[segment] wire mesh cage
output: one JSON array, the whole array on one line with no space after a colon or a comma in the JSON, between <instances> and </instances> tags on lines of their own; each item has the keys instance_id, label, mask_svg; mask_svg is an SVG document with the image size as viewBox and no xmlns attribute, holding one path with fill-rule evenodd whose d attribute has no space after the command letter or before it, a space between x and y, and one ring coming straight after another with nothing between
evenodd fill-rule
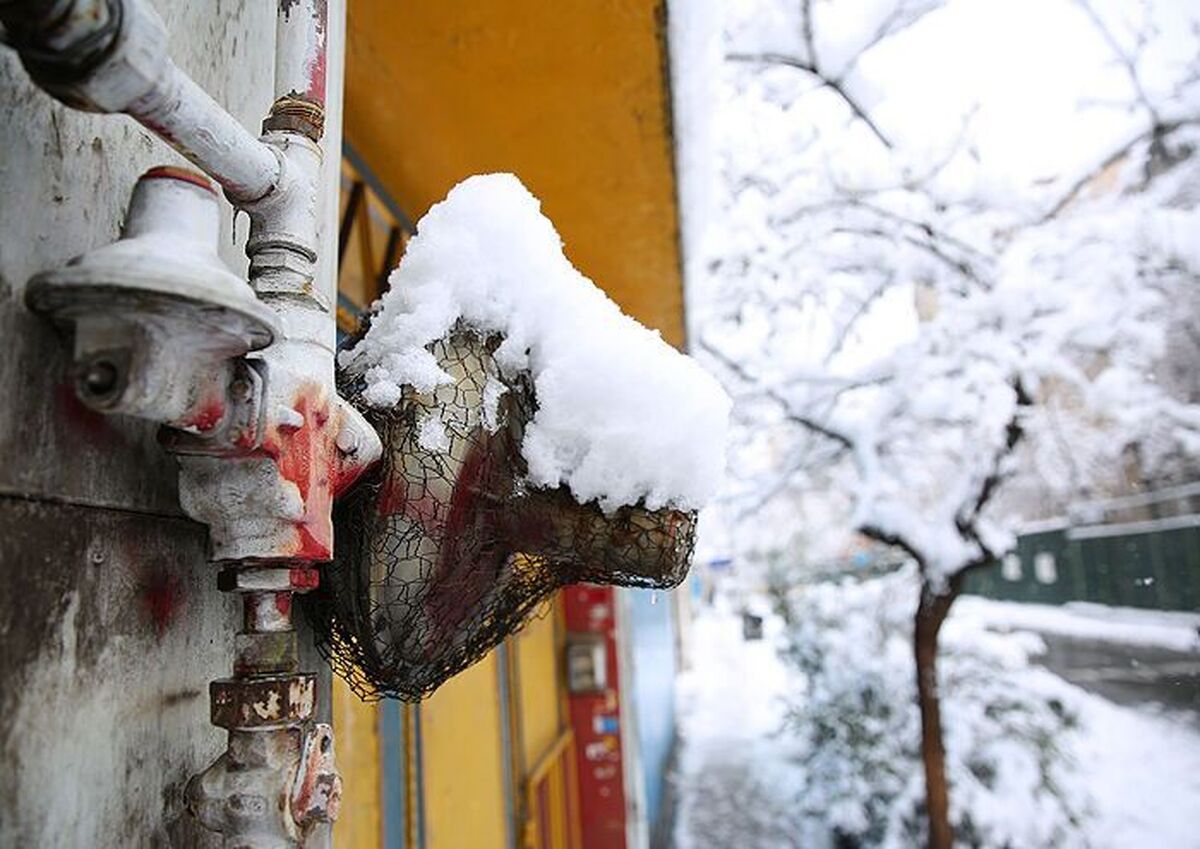
<instances>
[{"instance_id":1,"label":"wire mesh cage","mask_svg":"<svg viewBox=\"0 0 1200 849\"><path fill-rule=\"evenodd\" d=\"M579 504L565 487L550 489L527 486L521 448L524 429L536 410L536 397L527 375L504 376L493 354L502 339L458 328L429 349L452 380L425 394L406 387L399 403L385 410L364 403L362 381L341 386L343 394L363 412L380 434L385 449L379 467L335 506L335 559L324 569L321 591L305 600L319 646L354 691L364 699L393 697L415 702L476 661L522 625L557 588L579 581L665 590L685 578L695 542L695 512L627 506L606 514L596 503Z\"/></svg>"}]
</instances>

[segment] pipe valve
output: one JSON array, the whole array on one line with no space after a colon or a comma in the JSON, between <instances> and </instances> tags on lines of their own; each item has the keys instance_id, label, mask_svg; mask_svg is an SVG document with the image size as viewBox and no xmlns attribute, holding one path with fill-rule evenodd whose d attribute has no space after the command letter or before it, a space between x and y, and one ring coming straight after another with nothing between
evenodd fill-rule
<instances>
[{"instance_id":1,"label":"pipe valve","mask_svg":"<svg viewBox=\"0 0 1200 849\"><path fill-rule=\"evenodd\" d=\"M84 404L102 413L119 413L155 420L197 437L227 436L231 439L255 439L256 397L263 382L261 373L240 357L271 344L279 330L276 314L257 300L251 288L223 264L216 252L219 228L217 197L208 178L183 168L159 167L144 173L134 189L123 234L117 241L72 259L65 267L35 276L28 287L28 305L74 333L73 371L76 394Z\"/></svg>"}]
</instances>

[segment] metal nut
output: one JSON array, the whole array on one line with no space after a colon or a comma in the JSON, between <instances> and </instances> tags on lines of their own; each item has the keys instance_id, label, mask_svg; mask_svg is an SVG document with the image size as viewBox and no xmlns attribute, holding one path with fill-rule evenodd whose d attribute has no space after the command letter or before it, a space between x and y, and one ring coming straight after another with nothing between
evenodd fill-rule
<instances>
[{"instance_id":1,"label":"metal nut","mask_svg":"<svg viewBox=\"0 0 1200 849\"><path fill-rule=\"evenodd\" d=\"M315 675L309 672L290 675L247 679L221 679L210 682L211 723L227 729L244 729L282 727L305 721L313 715L315 701Z\"/></svg>"}]
</instances>

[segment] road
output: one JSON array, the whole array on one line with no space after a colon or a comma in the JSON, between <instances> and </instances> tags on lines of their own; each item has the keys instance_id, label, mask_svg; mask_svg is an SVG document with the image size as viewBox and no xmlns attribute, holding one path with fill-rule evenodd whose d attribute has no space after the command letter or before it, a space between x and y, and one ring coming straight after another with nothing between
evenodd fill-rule
<instances>
[{"instance_id":1,"label":"road","mask_svg":"<svg viewBox=\"0 0 1200 849\"><path fill-rule=\"evenodd\" d=\"M1186 715L1200 728L1200 652L1183 652L1155 647L1127 645L1087 638L1041 633L1048 650L1038 659L1044 666L1072 683L1118 704L1137 707L1158 706L1172 712Z\"/></svg>"}]
</instances>

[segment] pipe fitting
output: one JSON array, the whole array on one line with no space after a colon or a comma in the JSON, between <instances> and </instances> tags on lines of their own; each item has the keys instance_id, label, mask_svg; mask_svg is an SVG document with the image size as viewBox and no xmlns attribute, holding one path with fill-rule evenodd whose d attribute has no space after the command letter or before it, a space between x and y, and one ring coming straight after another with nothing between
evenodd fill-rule
<instances>
[{"instance_id":1,"label":"pipe fitting","mask_svg":"<svg viewBox=\"0 0 1200 849\"><path fill-rule=\"evenodd\" d=\"M320 104L304 98L288 95L276 100L262 126L263 133L282 132L299 134L315 142L319 142L323 134L325 117L324 107Z\"/></svg>"},{"instance_id":2,"label":"pipe fitting","mask_svg":"<svg viewBox=\"0 0 1200 849\"><path fill-rule=\"evenodd\" d=\"M40 87L71 107L93 111L122 111L126 105L146 92L161 75L167 61L165 34L161 19L145 6L112 0L62 0L46 3L12 0L0 5L0 17L5 23L9 42L16 48L29 75Z\"/></svg>"},{"instance_id":3,"label":"pipe fitting","mask_svg":"<svg viewBox=\"0 0 1200 849\"><path fill-rule=\"evenodd\" d=\"M333 557L332 506L334 499L379 459L383 448L375 431L353 407L312 380L304 370L288 370L289 351L285 345L272 362L270 393L281 401L269 415L261 447L241 457L228 458L195 456L181 456L180 499L185 513L208 526L214 559L265 562L326 561Z\"/></svg>"},{"instance_id":4,"label":"pipe fitting","mask_svg":"<svg viewBox=\"0 0 1200 849\"><path fill-rule=\"evenodd\" d=\"M30 282L28 304L75 331L75 379L78 395L96 410L137 415L167 424L159 438L180 457L180 502L186 514L209 525L213 559L241 562L220 576L221 589L243 593L244 630L237 635L233 675L210 685L211 720L229 731L227 752L188 784L188 807L232 849L280 849L302 845L314 824L335 819L341 792L329 726L314 725L315 676L300 672L291 614L292 596L316 586L314 563L332 558L332 500L381 456L379 437L358 412L337 395L334 377L334 294L317 285L326 68L327 0L288 0L277 5L275 104L258 140L177 67L166 51L165 25L146 0L0 0L0 23L36 83L67 104L98 112L126 112L214 178L234 205L251 216L250 287L227 271L216 256L216 199L206 178L173 168L149 173L138 182L123 238Z\"/></svg>"},{"instance_id":5,"label":"pipe fitting","mask_svg":"<svg viewBox=\"0 0 1200 849\"><path fill-rule=\"evenodd\" d=\"M255 202L243 204L242 208L250 217L250 235L246 245L246 253L250 260L250 280L259 295L280 294L303 297L325 312L333 307L315 284L320 209L319 186L323 157L319 144L306 136L295 132L268 132L261 140L279 160L279 178L272 192Z\"/></svg>"},{"instance_id":6,"label":"pipe fitting","mask_svg":"<svg viewBox=\"0 0 1200 849\"><path fill-rule=\"evenodd\" d=\"M218 588L242 595L244 628L237 636L237 656L232 677L210 683L211 722L229 732L227 751L188 784L186 795L189 808L204 826L225 835L226 846L260 849L295 849L317 823L336 820L343 786L335 762L332 728L312 721L316 704L316 675L299 671L292 617L293 596L317 587L318 571L294 564L287 566L234 566L219 573Z\"/></svg>"},{"instance_id":7,"label":"pipe fitting","mask_svg":"<svg viewBox=\"0 0 1200 849\"><path fill-rule=\"evenodd\" d=\"M271 731L230 731L228 750L204 771L191 779L184 794L189 809L204 827L227 836L226 847L265 849L296 849L317 823L336 821L339 810L343 784L334 764L333 735L329 725L317 723L307 734L297 727ZM285 788L281 794L275 788Z\"/></svg>"}]
</instances>

